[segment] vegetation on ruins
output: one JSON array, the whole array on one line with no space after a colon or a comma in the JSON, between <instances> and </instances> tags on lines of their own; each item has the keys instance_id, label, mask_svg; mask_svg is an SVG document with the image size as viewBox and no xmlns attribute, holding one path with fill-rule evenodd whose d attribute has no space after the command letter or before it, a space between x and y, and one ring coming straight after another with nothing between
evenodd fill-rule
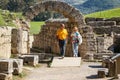
<instances>
[{"instance_id":1,"label":"vegetation on ruins","mask_svg":"<svg viewBox=\"0 0 120 80\"><path fill-rule=\"evenodd\" d=\"M14 21L16 18L23 18L22 14L21 13L17 13L11 12L7 10L1 10L0 8L0 26L15 26Z\"/></svg>"}]
</instances>

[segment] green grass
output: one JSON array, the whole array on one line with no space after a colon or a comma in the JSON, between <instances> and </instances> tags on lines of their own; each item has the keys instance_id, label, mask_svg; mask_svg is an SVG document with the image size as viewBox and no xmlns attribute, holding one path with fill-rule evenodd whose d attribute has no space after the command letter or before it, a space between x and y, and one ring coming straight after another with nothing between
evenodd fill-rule
<instances>
[{"instance_id":1,"label":"green grass","mask_svg":"<svg viewBox=\"0 0 120 80\"><path fill-rule=\"evenodd\" d=\"M116 17L120 17L120 8L114 8L116 9L105 10L107 11L96 12L91 14L85 15L85 17L89 17L102 18L109 18Z\"/></svg>"},{"instance_id":2,"label":"green grass","mask_svg":"<svg viewBox=\"0 0 120 80\"><path fill-rule=\"evenodd\" d=\"M29 71L23 69L23 72L17 75L13 75L13 80L26 80L24 79L29 73Z\"/></svg>"},{"instance_id":3,"label":"green grass","mask_svg":"<svg viewBox=\"0 0 120 80\"><path fill-rule=\"evenodd\" d=\"M45 24L44 22L31 22L30 25L31 25L30 30L30 34L38 34L40 32L41 26Z\"/></svg>"},{"instance_id":4,"label":"green grass","mask_svg":"<svg viewBox=\"0 0 120 80\"><path fill-rule=\"evenodd\" d=\"M5 22L1 14L0 15L0 26L4 26L5 24Z\"/></svg>"}]
</instances>

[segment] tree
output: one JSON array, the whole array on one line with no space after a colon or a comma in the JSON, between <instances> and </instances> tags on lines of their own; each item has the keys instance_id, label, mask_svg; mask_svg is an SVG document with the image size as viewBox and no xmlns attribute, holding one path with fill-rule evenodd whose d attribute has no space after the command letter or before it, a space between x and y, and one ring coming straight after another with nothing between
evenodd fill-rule
<instances>
[{"instance_id":1,"label":"tree","mask_svg":"<svg viewBox=\"0 0 120 80\"><path fill-rule=\"evenodd\" d=\"M0 9L7 9L7 7L6 7L9 1L10 0L0 0Z\"/></svg>"},{"instance_id":2,"label":"tree","mask_svg":"<svg viewBox=\"0 0 120 80\"><path fill-rule=\"evenodd\" d=\"M23 10L24 8L24 7L25 4L23 0L9 0L8 4L7 5L7 9L14 12L18 12Z\"/></svg>"},{"instance_id":3,"label":"tree","mask_svg":"<svg viewBox=\"0 0 120 80\"><path fill-rule=\"evenodd\" d=\"M24 6L25 6L24 10L29 8L30 6L34 5L35 1L33 0L23 0L25 4Z\"/></svg>"}]
</instances>

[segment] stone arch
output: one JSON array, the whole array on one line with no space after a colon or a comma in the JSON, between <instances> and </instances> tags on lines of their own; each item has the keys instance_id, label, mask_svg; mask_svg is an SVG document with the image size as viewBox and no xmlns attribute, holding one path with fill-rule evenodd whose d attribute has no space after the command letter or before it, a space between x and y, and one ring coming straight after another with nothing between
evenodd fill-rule
<instances>
[{"instance_id":1,"label":"stone arch","mask_svg":"<svg viewBox=\"0 0 120 80\"><path fill-rule=\"evenodd\" d=\"M33 6L32 6L23 13L23 14L26 18L26 19L30 20L34 18L36 16L41 12L48 11L55 11L61 13L67 18L69 18L70 22L77 22L78 24L78 26L82 27L85 23L84 24L84 19L80 11L72 6L64 2L56 1L44 1L39 3L38 3Z\"/></svg>"},{"instance_id":2,"label":"stone arch","mask_svg":"<svg viewBox=\"0 0 120 80\"><path fill-rule=\"evenodd\" d=\"M41 12L48 11L55 11L62 14L67 18L69 19L69 22L76 22L79 29L83 29L81 28L85 27L85 25L84 18L82 14L79 10L68 4L64 2L58 1L44 1L39 3L38 3L33 6L30 7L30 8L23 12L23 14L26 18L27 20L31 20ZM85 48L85 44L84 44L80 47L82 47L82 52L81 50L82 54L84 54L85 50L84 52ZM85 40L84 40L85 42L87 41ZM83 36L83 33L82 34Z\"/></svg>"}]
</instances>

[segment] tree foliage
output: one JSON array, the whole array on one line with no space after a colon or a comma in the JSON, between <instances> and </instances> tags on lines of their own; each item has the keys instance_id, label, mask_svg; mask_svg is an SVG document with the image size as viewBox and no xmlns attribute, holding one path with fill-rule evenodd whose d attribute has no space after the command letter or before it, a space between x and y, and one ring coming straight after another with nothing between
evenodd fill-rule
<instances>
[{"instance_id":1,"label":"tree foliage","mask_svg":"<svg viewBox=\"0 0 120 80\"><path fill-rule=\"evenodd\" d=\"M2 9L6 9L12 12L21 12L27 9L31 6L35 4L35 2L38 2L43 0L0 0L0 8ZM44 21L49 19L50 18L56 18L61 16L62 15L54 12L44 11L46 12L39 13L38 16L37 16L32 20L35 21Z\"/></svg>"},{"instance_id":2,"label":"tree foliage","mask_svg":"<svg viewBox=\"0 0 120 80\"><path fill-rule=\"evenodd\" d=\"M8 5L7 3L7 8L9 11L18 12L23 10L24 8L25 3L21 0L9 0Z\"/></svg>"},{"instance_id":3,"label":"tree foliage","mask_svg":"<svg viewBox=\"0 0 120 80\"><path fill-rule=\"evenodd\" d=\"M3 9L7 9L7 7L6 7L9 1L10 0L0 0L0 8Z\"/></svg>"}]
</instances>

